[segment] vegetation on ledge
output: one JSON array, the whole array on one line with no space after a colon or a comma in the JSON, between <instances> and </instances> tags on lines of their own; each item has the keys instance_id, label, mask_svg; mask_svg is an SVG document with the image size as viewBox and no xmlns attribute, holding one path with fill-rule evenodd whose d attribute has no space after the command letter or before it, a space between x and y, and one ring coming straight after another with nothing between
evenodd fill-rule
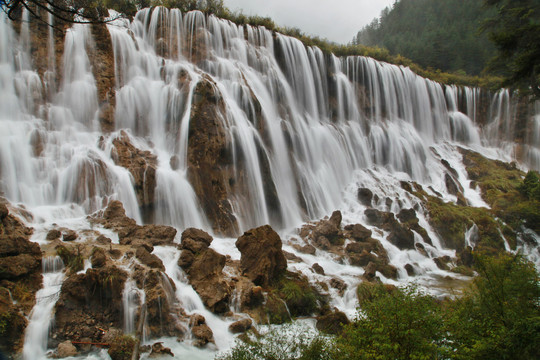
<instances>
[{"instance_id":1,"label":"vegetation on ledge","mask_svg":"<svg viewBox=\"0 0 540 360\"><path fill-rule=\"evenodd\" d=\"M520 256L504 254L494 257L475 254L475 269L478 273L461 299L439 301L414 287L396 288L390 291L382 285L374 285L362 302L356 320L345 328L341 336L331 337L309 334L293 325L284 330L272 331L261 337L240 341L227 353L218 355L217 359L226 360L255 359L315 359L325 360L382 359L535 359L540 350L540 344L536 339L540 329L540 278L533 265Z\"/></svg>"}]
</instances>

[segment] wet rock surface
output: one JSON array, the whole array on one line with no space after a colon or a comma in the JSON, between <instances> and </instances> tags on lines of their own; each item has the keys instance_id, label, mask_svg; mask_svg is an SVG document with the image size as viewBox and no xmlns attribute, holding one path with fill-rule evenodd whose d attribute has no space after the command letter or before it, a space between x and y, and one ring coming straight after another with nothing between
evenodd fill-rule
<instances>
[{"instance_id":1,"label":"wet rock surface","mask_svg":"<svg viewBox=\"0 0 540 360\"><path fill-rule=\"evenodd\" d=\"M0 197L0 318L2 322L0 329L0 350L9 353L14 353L22 348L24 338L24 334L27 324L27 319L35 302L35 295L42 285L41 265L42 255L39 245L29 241L33 230L27 227L11 214L6 201Z\"/></svg>"},{"instance_id":2,"label":"wet rock surface","mask_svg":"<svg viewBox=\"0 0 540 360\"><path fill-rule=\"evenodd\" d=\"M182 239L179 247L182 249L178 265L184 269L193 287L207 307L212 311L218 313L228 312L231 293L232 289L224 278L223 270L227 258L209 247L213 239L210 235L201 230L191 228L185 230L182 234Z\"/></svg>"},{"instance_id":3,"label":"wet rock surface","mask_svg":"<svg viewBox=\"0 0 540 360\"><path fill-rule=\"evenodd\" d=\"M241 254L241 267L243 274L249 278L254 284L266 287L275 279L279 277L287 268L287 262L282 250L282 242L278 234L269 226L263 226L245 232L235 243Z\"/></svg>"}]
</instances>

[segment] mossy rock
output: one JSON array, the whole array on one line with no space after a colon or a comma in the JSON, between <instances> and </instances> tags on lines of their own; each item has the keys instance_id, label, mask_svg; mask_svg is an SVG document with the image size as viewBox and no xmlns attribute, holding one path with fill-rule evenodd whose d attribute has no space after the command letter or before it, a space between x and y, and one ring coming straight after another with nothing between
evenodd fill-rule
<instances>
[{"instance_id":1,"label":"mossy rock","mask_svg":"<svg viewBox=\"0 0 540 360\"><path fill-rule=\"evenodd\" d=\"M137 341L133 336L122 335L115 338L111 343L109 348L108 353L112 360L131 360L133 353L133 351Z\"/></svg>"}]
</instances>

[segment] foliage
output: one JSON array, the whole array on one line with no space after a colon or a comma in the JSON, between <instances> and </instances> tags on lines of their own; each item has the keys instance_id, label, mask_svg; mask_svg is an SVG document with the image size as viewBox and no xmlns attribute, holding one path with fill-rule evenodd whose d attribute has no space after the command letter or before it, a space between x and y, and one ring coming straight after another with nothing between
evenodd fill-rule
<instances>
[{"instance_id":1,"label":"foliage","mask_svg":"<svg viewBox=\"0 0 540 360\"><path fill-rule=\"evenodd\" d=\"M537 337L540 332L540 290L539 277L533 264L526 261L522 256L505 254L497 257L489 257L477 255L475 257L476 270L479 274L473 281L470 288L463 297L449 304L446 321L449 339L455 347L454 358L459 359L534 359L540 352L540 344Z\"/></svg>"},{"instance_id":2,"label":"foliage","mask_svg":"<svg viewBox=\"0 0 540 360\"><path fill-rule=\"evenodd\" d=\"M345 327L344 332L336 341L337 351L336 359L438 359L447 350L444 343L443 320L441 308L433 298L421 292L414 285L388 292L381 284L375 291L372 299L364 302L355 322Z\"/></svg>"},{"instance_id":3,"label":"foliage","mask_svg":"<svg viewBox=\"0 0 540 360\"><path fill-rule=\"evenodd\" d=\"M57 254L62 260L67 268L73 273L77 272L84 269L84 261L83 257L78 249L76 254L64 246L60 245L55 249Z\"/></svg>"},{"instance_id":4,"label":"foliage","mask_svg":"<svg viewBox=\"0 0 540 360\"><path fill-rule=\"evenodd\" d=\"M308 316L313 314L317 308L317 295L305 278L291 279L285 278L281 280L278 291L279 296L285 301L292 317L303 316Z\"/></svg>"},{"instance_id":5,"label":"foliage","mask_svg":"<svg viewBox=\"0 0 540 360\"><path fill-rule=\"evenodd\" d=\"M131 336L125 335L117 336L111 343L109 348L108 353L112 360L131 360L134 348L137 342L135 338Z\"/></svg>"},{"instance_id":6,"label":"foliage","mask_svg":"<svg viewBox=\"0 0 540 360\"><path fill-rule=\"evenodd\" d=\"M329 338L321 336L316 333L297 324L289 324L271 330L266 334L255 339L237 340L235 346L227 353L216 356L217 360L289 360L295 359L300 360L329 360L333 359L333 348L332 343Z\"/></svg>"},{"instance_id":7,"label":"foliage","mask_svg":"<svg viewBox=\"0 0 540 360\"><path fill-rule=\"evenodd\" d=\"M492 16L485 22L484 26L498 51L498 55L490 62L490 68L501 72L505 77L504 85L521 90L525 94L532 93L536 98L540 98L540 0L484 0L485 4L490 8L495 10L496 14Z\"/></svg>"},{"instance_id":8,"label":"foliage","mask_svg":"<svg viewBox=\"0 0 540 360\"><path fill-rule=\"evenodd\" d=\"M494 47L489 41L486 35L478 32L478 28L490 13L482 5L482 0L400 0L395 2L392 8L387 8L382 11L380 17L362 29L353 40L353 44L361 44L369 46L377 46L385 48L393 55L400 54L408 58L426 68L440 69L444 71L454 72L458 76L463 73L478 75L482 72L488 61L495 53Z\"/></svg>"}]
</instances>

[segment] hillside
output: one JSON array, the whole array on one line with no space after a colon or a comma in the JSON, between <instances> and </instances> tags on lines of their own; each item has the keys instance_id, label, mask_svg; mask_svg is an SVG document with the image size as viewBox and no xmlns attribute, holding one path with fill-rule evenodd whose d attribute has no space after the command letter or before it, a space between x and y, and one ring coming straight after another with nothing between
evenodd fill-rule
<instances>
[{"instance_id":1,"label":"hillside","mask_svg":"<svg viewBox=\"0 0 540 360\"><path fill-rule=\"evenodd\" d=\"M489 13L482 5L482 0L450 0L446 1L432 0L399 0L392 7L383 10L380 17L362 29L353 40L353 44L361 44L367 46L376 46L388 49L391 54L395 55L400 54L410 59L419 65L451 72L459 72L463 71L468 74L477 75L481 73L490 58L494 57L495 49L485 34L480 32L479 28Z\"/></svg>"}]
</instances>

